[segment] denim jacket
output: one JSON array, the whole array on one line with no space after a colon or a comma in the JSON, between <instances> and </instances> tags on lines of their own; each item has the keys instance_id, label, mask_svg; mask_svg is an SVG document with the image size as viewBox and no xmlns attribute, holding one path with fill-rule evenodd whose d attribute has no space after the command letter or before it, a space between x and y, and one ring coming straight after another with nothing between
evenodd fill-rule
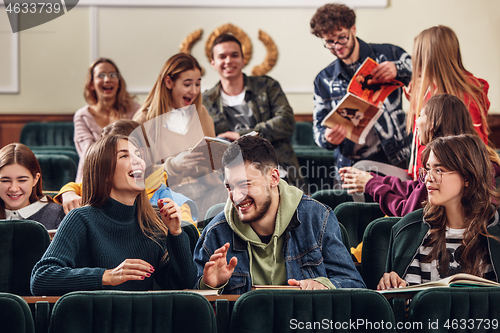
<instances>
[{"instance_id":1,"label":"denim jacket","mask_svg":"<svg viewBox=\"0 0 500 333\"><path fill-rule=\"evenodd\" d=\"M313 118L314 122L313 130L315 142L322 148L333 149L338 147L325 140L325 127L321 125L323 119L338 103L347 93L348 86L352 78L342 66L341 61L337 59L319 73L314 82L314 102L315 106ZM381 143L382 149L387 159L384 163L388 162L396 166L410 157L410 147L412 136L406 133L406 115L402 107L402 89L398 88L385 101L383 105L384 112L375 124L374 129ZM412 72L411 59L410 55L401 48L390 44L368 44L358 38L359 44L359 60L361 64L368 56L379 63L390 61L396 65L397 73L396 79L408 85L411 79ZM357 156L353 156L354 143L346 138L339 146L341 156L337 160L339 164L343 157L356 160Z\"/></svg>"},{"instance_id":2,"label":"denim jacket","mask_svg":"<svg viewBox=\"0 0 500 333\"><path fill-rule=\"evenodd\" d=\"M330 208L304 195L301 200L284 234L285 242L283 249L287 279L295 279L300 280L321 277L327 277L336 288L366 288L364 282L356 269L350 256L342 242L339 225L336 217ZM234 233L222 212L216 216L204 229L195 249L194 260L198 269L198 286L203 273L204 266L214 252L228 241L230 245L227 255L228 260L234 256L238 259L237 267L223 290L223 294L241 294L250 290L252 283L250 273L250 264L247 243Z\"/></svg>"}]
</instances>

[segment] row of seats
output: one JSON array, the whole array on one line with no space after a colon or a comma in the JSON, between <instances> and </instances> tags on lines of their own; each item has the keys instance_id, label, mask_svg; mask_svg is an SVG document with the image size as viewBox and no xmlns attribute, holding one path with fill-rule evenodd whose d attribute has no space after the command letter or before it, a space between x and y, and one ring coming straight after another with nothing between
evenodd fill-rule
<instances>
[{"instance_id":1,"label":"row of seats","mask_svg":"<svg viewBox=\"0 0 500 333\"><path fill-rule=\"evenodd\" d=\"M73 137L74 129L73 122L32 122L25 125L22 129L20 136L19 142L24 144L30 148L36 156L42 171L42 185L44 191L57 191L65 184L75 180L79 161L79 156L74 145Z\"/></svg>"},{"instance_id":2,"label":"row of seats","mask_svg":"<svg viewBox=\"0 0 500 333\"><path fill-rule=\"evenodd\" d=\"M57 191L66 183L75 179L79 158L75 148L73 140L74 126L73 122L32 122L25 125L21 131L20 142L28 146L35 154L42 168L43 188L47 191ZM292 139L292 143L301 167L301 171L309 185L309 192L313 193L322 189L332 189L334 184L331 175L334 164L332 152L317 146L313 141L312 122L297 122Z\"/></svg>"},{"instance_id":3,"label":"row of seats","mask_svg":"<svg viewBox=\"0 0 500 333\"><path fill-rule=\"evenodd\" d=\"M0 292L5 292L23 296L31 296L30 287L30 278L32 269L45 252L50 243L50 238L47 229L41 224L35 221L25 220L0 220ZM198 238L198 231L194 225L190 224L182 227L189 239L191 249L193 252Z\"/></svg>"},{"instance_id":4,"label":"row of seats","mask_svg":"<svg viewBox=\"0 0 500 333\"><path fill-rule=\"evenodd\" d=\"M499 330L500 306L500 288L494 287L476 288L439 288L422 291L416 294L410 304L407 318L396 319L389 302L382 294L366 289L343 289L323 291L274 290L258 290L249 292L239 297L232 307L227 300L220 299L215 301L215 312L206 298L196 293L185 291L134 292L108 291L74 292L62 296L50 311L48 307L42 307L46 315L37 314L37 333L44 332L55 333L78 332L129 333L183 332L254 333L303 331L308 332L477 332L493 332ZM35 325L27 303L20 296L0 292L0 331L7 333L34 333Z\"/></svg>"},{"instance_id":5,"label":"row of seats","mask_svg":"<svg viewBox=\"0 0 500 333\"><path fill-rule=\"evenodd\" d=\"M363 240L363 247L361 264L359 268L368 288L375 289L378 281L384 272L391 228L400 219L393 217L378 217L383 215L375 203L359 203L350 202L341 204L333 210L339 219L342 236L342 240L348 251L350 251L350 245L356 245ZM30 295L29 284L31 269L41 257L50 243L49 235L46 229L38 222L26 220L0 220L0 267L0 292L8 292L24 296ZM182 228L189 238L192 252L198 240L198 232L193 225L187 225ZM223 203L211 208L210 213L214 215L223 210ZM29 248L25 244L30 244Z\"/></svg>"}]
</instances>

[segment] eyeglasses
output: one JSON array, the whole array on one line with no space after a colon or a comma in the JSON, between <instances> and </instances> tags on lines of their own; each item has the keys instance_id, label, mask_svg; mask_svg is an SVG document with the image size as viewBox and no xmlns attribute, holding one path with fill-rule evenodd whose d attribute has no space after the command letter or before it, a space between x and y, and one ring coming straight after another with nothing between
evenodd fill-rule
<instances>
[{"instance_id":1,"label":"eyeglasses","mask_svg":"<svg viewBox=\"0 0 500 333\"><path fill-rule=\"evenodd\" d=\"M427 177L429 174L432 178L434 183L437 184L441 184L442 180L442 175L446 174L450 174L455 172L457 171L454 171L444 172L439 169L435 169L433 168L427 169L423 167L419 168L419 180L425 183Z\"/></svg>"},{"instance_id":2,"label":"eyeglasses","mask_svg":"<svg viewBox=\"0 0 500 333\"><path fill-rule=\"evenodd\" d=\"M350 32L349 30L349 35L348 37L344 36L339 37L338 41L328 40L322 40L323 42L323 46L328 49L333 49L335 48L337 44L342 45L346 45L348 42L350 38Z\"/></svg>"},{"instance_id":3,"label":"eyeglasses","mask_svg":"<svg viewBox=\"0 0 500 333\"><path fill-rule=\"evenodd\" d=\"M114 72L112 72L107 74L105 73L99 73L96 77L100 79L105 79L106 77L110 79L110 80L114 80L119 79L119 77L118 73Z\"/></svg>"}]
</instances>

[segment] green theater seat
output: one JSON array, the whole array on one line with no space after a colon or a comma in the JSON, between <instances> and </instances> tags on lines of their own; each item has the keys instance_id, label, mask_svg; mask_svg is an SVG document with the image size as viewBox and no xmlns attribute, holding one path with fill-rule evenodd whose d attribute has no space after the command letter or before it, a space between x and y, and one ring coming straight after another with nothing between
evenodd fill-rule
<instances>
[{"instance_id":1,"label":"green theater seat","mask_svg":"<svg viewBox=\"0 0 500 333\"><path fill-rule=\"evenodd\" d=\"M33 122L25 124L21 131L20 138L20 142L31 148L35 147L52 146L74 147L73 134L74 136L74 126L73 122Z\"/></svg>"},{"instance_id":2,"label":"green theater seat","mask_svg":"<svg viewBox=\"0 0 500 333\"><path fill-rule=\"evenodd\" d=\"M49 333L65 333L69 332L88 333L94 332L105 333L142 333L197 332L216 333L215 315L212 307L205 297L195 293L184 291L127 292L123 291L89 291L87 292L72 292L61 297L54 306L49 327Z\"/></svg>"},{"instance_id":3,"label":"green theater seat","mask_svg":"<svg viewBox=\"0 0 500 333\"><path fill-rule=\"evenodd\" d=\"M16 295L0 292L0 332L5 333L34 333L35 331L33 319L28 305L24 299Z\"/></svg>"},{"instance_id":4,"label":"green theater seat","mask_svg":"<svg viewBox=\"0 0 500 333\"><path fill-rule=\"evenodd\" d=\"M44 191L57 191L64 185L69 182L74 182L75 178L76 178L77 166L71 158L65 155L57 154L35 154L40 165L42 172L42 185Z\"/></svg>"},{"instance_id":5,"label":"green theater seat","mask_svg":"<svg viewBox=\"0 0 500 333\"><path fill-rule=\"evenodd\" d=\"M43 225L37 222L28 220L0 220L0 292L6 292L24 296L31 296L30 287L30 278L32 269L45 252L50 242L48 231Z\"/></svg>"},{"instance_id":6,"label":"green theater seat","mask_svg":"<svg viewBox=\"0 0 500 333\"><path fill-rule=\"evenodd\" d=\"M230 322L230 333L257 333L310 332L394 332L394 316L388 301L380 294L372 290L352 288L354 289L344 289L313 291L291 290L259 290L248 292L239 297L234 305ZM384 325L380 325L383 321Z\"/></svg>"},{"instance_id":7,"label":"green theater seat","mask_svg":"<svg viewBox=\"0 0 500 333\"><path fill-rule=\"evenodd\" d=\"M36 147L30 148L36 156L37 155L65 155L71 158L75 164L76 165L78 165L79 161L79 156L75 148L73 147L50 146L44 146L42 147Z\"/></svg>"},{"instance_id":8,"label":"green theater seat","mask_svg":"<svg viewBox=\"0 0 500 333\"><path fill-rule=\"evenodd\" d=\"M449 288L438 288L422 291L416 294L410 303L408 321L415 332L431 333L456 332L500 332L500 287L481 287L477 288L467 287L451 287Z\"/></svg>"},{"instance_id":9,"label":"green theater seat","mask_svg":"<svg viewBox=\"0 0 500 333\"><path fill-rule=\"evenodd\" d=\"M349 235L349 239L351 246L355 247L363 241L363 235L368 224L376 219L384 216L383 212L382 212L378 203L344 202L335 207L334 212L339 222L343 224Z\"/></svg>"},{"instance_id":10,"label":"green theater seat","mask_svg":"<svg viewBox=\"0 0 500 333\"><path fill-rule=\"evenodd\" d=\"M378 283L385 272L385 269L392 226L400 220L400 217L383 217L377 219L370 223L369 223L364 232L363 241L361 267L361 274L368 289L376 289Z\"/></svg>"}]
</instances>

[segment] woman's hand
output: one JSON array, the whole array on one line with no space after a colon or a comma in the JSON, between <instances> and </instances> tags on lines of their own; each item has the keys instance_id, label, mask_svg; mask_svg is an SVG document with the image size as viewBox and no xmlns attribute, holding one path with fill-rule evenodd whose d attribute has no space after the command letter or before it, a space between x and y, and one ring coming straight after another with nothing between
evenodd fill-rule
<instances>
[{"instance_id":1,"label":"woman's hand","mask_svg":"<svg viewBox=\"0 0 500 333\"><path fill-rule=\"evenodd\" d=\"M374 177L368 172L362 171L358 169L351 167L345 167L340 169L339 168L339 173L343 182L342 188L347 189L349 194L356 193L362 193L365 191L365 187L368 181Z\"/></svg>"},{"instance_id":2,"label":"woman's hand","mask_svg":"<svg viewBox=\"0 0 500 333\"><path fill-rule=\"evenodd\" d=\"M154 271L154 267L147 262L141 259L126 259L119 265L116 268L107 270L104 273L102 277L102 284L115 286L131 280L143 280L151 275Z\"/></svg>"},{"instance_id":3,"label":"woman's hand","mask_svg":"<svg viewBox=\"0 0 500 333\"><path fill-rule=\"evenodd\" d=\"M396 272L392 271L389 273L384 273L383 277L382 277L377 286L377 290L384 290L388 289L406 287L407 283L407 282L402 279Z\"/></svg>"},{"instance_id":4,"label":"woman's hand","mask_svg":"<svg viewBox=\"0 0 500 333\"><path fill-rule=\"evenodd\" d=\"M190 169L196 166L201 162L205 160L203 152L195 152L186 151L179 153L172 161L173 167L174 165L175 170L181 171L185 169Z\"/></svg>"},{"instance_id":5,"label":"woman's hand","mask_svg":"<svg viewBox=\"0 0 500 333\"><path fill-rule=\"evenodd\" d=\"M78 195L77 195L75 191L68 191L66 192L65 192L61 195L62 203L65 214L69 213L72 209L78 208L82 206L82 197Z\"/></svg>"},{"instance_id":6,"label":"woman's hand","mask_svg":"<svg viewBox=\"0 0 500 333\"><path fill-rule=\"evenodd\" d=\"M181 220L182 214L180 208L172 199L168 198L158 199L158 205L162 219L164 223L168 228L170 233L175 236L179 235L182 231L181 224Z\"/></svg>"}]
</instances>

